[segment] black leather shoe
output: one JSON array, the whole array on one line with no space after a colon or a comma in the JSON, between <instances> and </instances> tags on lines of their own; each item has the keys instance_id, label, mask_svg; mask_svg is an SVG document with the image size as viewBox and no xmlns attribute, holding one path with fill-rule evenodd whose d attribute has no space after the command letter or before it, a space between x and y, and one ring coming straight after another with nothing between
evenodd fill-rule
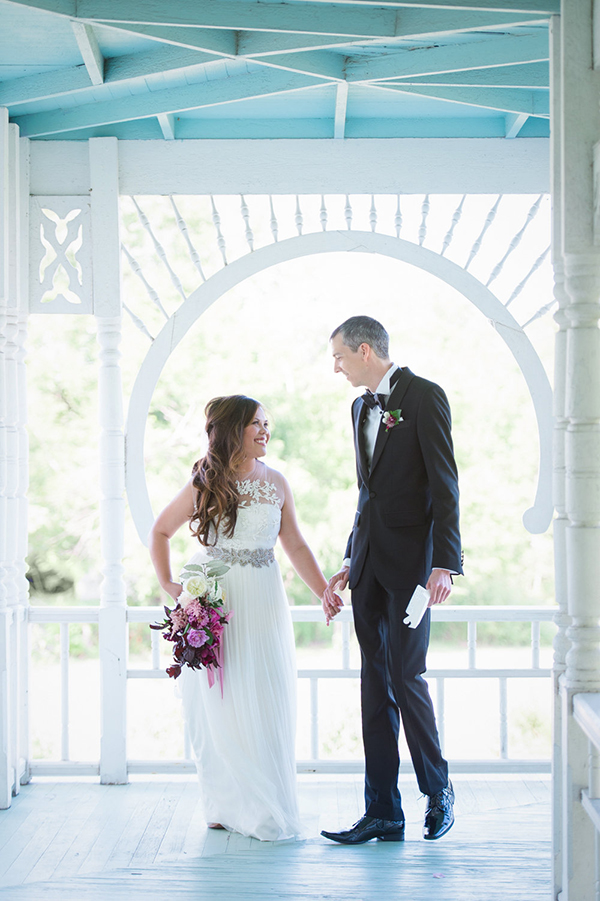
<instances>
[{"instance_id":1,"label":"black leather shoe","mask_svg":"<svg viewBox=\"0 0 600 901\"><path fill-rule=\"evenodd\" d=\"M365 815L349 829L338 833L322 831L321 835L331 840L350 845L364 843L374 838L384 841L391 841L398 842L404 840L405 821L386 820Z\"/></svg>"},{"instance_id":2,"label":"black leather shoe","mask_svg":"<svg viewBox=\"0 0 600 901\"><path fill-rule=\"evenodd\" d=\"M452 784L449 780L448 785L439 792L428 798L428 805L426 810L423 833L424 839L433 840L440 838L450 829L454 822L454 815L453 808L455 797Z\"/></svg>"}]
</instances>

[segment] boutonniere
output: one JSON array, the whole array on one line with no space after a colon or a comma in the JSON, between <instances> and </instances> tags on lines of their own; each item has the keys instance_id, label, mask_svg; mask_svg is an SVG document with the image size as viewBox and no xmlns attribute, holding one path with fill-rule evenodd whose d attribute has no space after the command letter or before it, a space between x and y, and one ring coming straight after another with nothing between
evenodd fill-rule
<instances>
[{"instance_id":1,"label":"boutonniere","mask_svg":"<svg viewBox=\"0 0 600 901\"><path fill-rule=\"evenodd\" d=\"M401 409L390 411L384 411L382 418L383 423L385 426L386 432L390 430L398 423L404 421L401 413L402 413Z\"/></svg>"}]
</instances>

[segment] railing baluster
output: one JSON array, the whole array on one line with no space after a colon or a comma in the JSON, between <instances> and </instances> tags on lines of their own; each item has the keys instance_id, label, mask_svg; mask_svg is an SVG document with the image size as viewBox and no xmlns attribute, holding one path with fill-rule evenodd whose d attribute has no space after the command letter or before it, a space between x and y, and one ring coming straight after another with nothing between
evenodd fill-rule
<instances>
[{"instance_id":1,"label":"railing baluster","mask_svg":"<svg viewBox=\"0 0 600 901\"><path fill-rule=\"evenodd\" d=\"M69 630L69 622L60 622L60 654L61 676L61 760L65 761L69 761L69 653L70 649Z\"/></svg>"},{"instance_id":2,"label":"railing baluster","mask_svg":"<svg viewBox=\"0 0 600 901\"><path fill-rule=\"evenodd\" d=\"M156 237L152 228L150 221L139 205L136 199L132 196L132 200L138 214L139 219L143 227L149 236L156 252L169 274L172 284L181 296L184 302L187 298L181 282L179 278L169 263L165 249Z\"/></svg>"},{"instance_id":3,"label":"railing baluster","mask_svg":"<svg viewBox=\"0 0 600 901\"><path fill-rule=\"evenodd\" d=\"M505 305L507 307L512 303L521 292L529 280L540 267L550 252L550 247L549 245L537 259L527 274L514 290ZM553 305L555 301L553 300L551 305Z\"/></svg>"},{"instance_id":4,"label":"railing baluster","mask_svg":"<svg viewBox=\"0 0 600 901\"><path fill-rule=\"evenodd\" d=\"M482 229L478 237L472 247L467 261L464 268L468 270L473 260L479 251L481 247L485 234L494 221L502 196L503 195L498 195L497 199L489 212Z\"/></svg>"},{"instance_id":5,"label":"railing baluster","mask_svg":"<svg viewBox=\"0 0 600 901\"><path fill-rule=\"evenodd\" d=\"M401 203L400 199L402 197L399 193L397 196L397 206L394 221L396 232L396 237L399 238L401 233L403 217L402 218Z\"/></svg>"},{"instance_id":6,"label":"railing baluster","mask_svg":"<svg viewBox=\"0 0 600 901\"><path fill-rule=\"evenodd\" d=\"M270 213L270 226L274 241L274 243L278 243L278 230L279 232L278 223L274 208L272 195L269 195Z\"/></svg>"},{"instance_id":7,"label":"railing baluster","mask_svg":"<svg viewBox=\"0 0 600 901\"><path fill-rule=\"evenodd\" d=\"M297 230L299 236L302 236L303 226L303 217L300 204L299 195L296 195L296 199L295 222Z\"/></svg>"},{"instance_id":8,"label":"railing baluster","mask_svg":"<svg viewBox=\"0 0 600 901\"><path fill-rule=\"evenodd\" d=\"M151 633L151 649L152 669L156 670L160 669L160 645L159 641L162 636L153 630Z\"/></svg>"},{"instance_id":9,"label":"railing baluster","mask_svg":"<svg viewBox=\"0 0 600 901\"><path fill-rule=\"evenodd\" d=\"M124 302L122 305L125 310L128 314L136 327L152 341L154 341L154 338L145 325L142 319L137 316Z\"/></svg>"},{"instance_id":10,"label":"railing baluster","mask_svg":"<svg viewBox=\"0 0 600 901\"><path fill-rule=\"evenodd\" d=\"M468 663L468 669L476 669L477 632L477 623L473 621L469 620L467 624Z\"/></svg>"},{"instance_id":11,"label":"railing baluster","mask_svg":"<svg viewBox=\"0 0 600 901\"><path fill-rule=\"evenodd\" d=\"M499 698L500 720L500 756L503 760L508 758L508 727L507 698L508 694L507 689L507 677L499 677Z\"/></svg>"},{"instance_id":12,"label":"railing baluster","mask_svg":"<svg viewBox=\"0 0 600 901\"><path fill-rule=\"evenodd\" d=\"M346 199L344 211L345 220L346 220L347 229L351 231L352 225L353 212L349 196L350 195L346 194Z\"/></svg>"},{"instance_id":13,"label":"railing baluster","mask_svg":"<svg viewBox=\"0 0 600 901\"><path fill-rule=\"evenodd\" d=\"M254 252L254 237L252 229L250 225L249 208L243 194L241 196L241 212L245 227L245 237L251 252Z\"/></svg>"},{"instance_id":14,"label":"railing baluster","mask_svg":"<svg viewBox=\"0 0 600 901\"><path fill-rule=\"evenodd\" d=\"M450 227L444 239L441 253L442 257L445 253L452 240L455 229L461 219L463 206L466 198L466 193L462 198L459 205L453 215Z\"/></svg>"},{"instance_id":15,"label":"railing baluster","mask_svg":"<svg viewBox=\"0 0 600 901\"><path fill-rule=\"evenodd\" d=\"M157 293L147 280L139 264L124 244L122 244L122 250L125 254L128 260L130 266L135 275L142 281L150 299L159 309L167 320L169 317L161 302Z\"/></svg>"},{"instance_id":16,"label":"railing baluster","mask_svg":"<svg viewBox=\"0 0 600 901\"><path fill-rule=\"evenodd\" d=\"M310 680L310 697L311 719L311 756L313 760L319 759L319 746L318 703L318 678L312 677Z\"/></svg>"},{"instance_id":17,"label":"railing baluster","mask_svg":"<svg viewBox=\"0 0 600 901\"><path fill-rule=\"evenodd\" d=\"M542 193L538 198L529 211L524 224L520 230L513 238L506 252L503 257L493 270L486 284L487 288L500 274L506 261L518 246L525 232L537 214L544 196Z\"/></svg>"},{"instance_id":18,"label":"railing baluster","mask_svg":"<svg viewBox=\"0 0 600 901\"><path fill-rule=\"evenodd\" d=\"M540 669L540 621L532 621L531 626L531 638L532 660L532 669Z\"/></svg>"},{"instance_id":19,"label":"railing baluster","mask_svg":"<svg viewBox=\"0 0 600 901\"><path fill-rule=\"evenodd\" d=\"M369 213L369 221L372 233L376 231L377 221L377 212L375 204L375 196L373 193L371 196L371 205Z\"/></svg>"},{"instance_id":20,"label":"railing baluster","mask_svg":"<svg viewBox=\"0 0 600 901\"><path fill-rule=\"evenodd\" d=\"M423 201L421 209L421 223L419 229L419 245L422 246L426 237L427 229L427 221L430 208L430 203L429 194L426 194Z\"/></svg>"},{"instance_id":21,"label":"railing baluster","mask_svg":"<svg viewBox=\"0 0 600 901\"><path fill-rule=\"evenodd\" d=\"M175 202L173 195L169 195L172 206L174 211L177 224L179 229L187 244L190 257L201 277L203 282L206 280L199 255L189 236L189 230L186 222L181 215Z\"/></svg>"},{"instance_id":22,"label":"railing baluster","mask_svg":"<svg viewBox=\"0 0 600 901\"><path fill-rule=\"evenodd\" d=\"M328 213L325 201L325 196L321 194L321 204L319 217L322 230L324 233L327 229Z\"/></svg>"},{"instance_id":23,"label":"railing baluster","mask_svg":"<svg viewBox=\"0 0 600 901\"><path fill-rule=\"evenodd\" d=\"M215 204L213 194L210 195L212 211L212 218L215 229L217 233L217 244L223 259L224 266L227 266L226 243L221 231L221 218Z\"/></svg>"}]
</instances>

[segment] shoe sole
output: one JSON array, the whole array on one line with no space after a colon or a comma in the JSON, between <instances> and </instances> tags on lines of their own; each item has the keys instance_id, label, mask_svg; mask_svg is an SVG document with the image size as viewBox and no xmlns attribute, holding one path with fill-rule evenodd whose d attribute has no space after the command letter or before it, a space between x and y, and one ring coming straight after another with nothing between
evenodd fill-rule
<instances>
[{"instance_id":1,"label":"shoe sole","mask_svg":"<svg viewBox=\"0 0 600 901\"><path fill-rule=\"evenodd\" d=\"M341 838L336 838L321 831L321 835L330 840L349 846L367 843L375 838L380 841L400 842L404 840L404 832L400 833L392 833L380 836L374 836L360 840L348 841Z\"/></svg>"},{"instance_id":2,"label":"shoe sole","mask_svg":"<svg viewBox=\"0 0 600 901\"><path fill-rule=\"evenodd\" d=\"M377 836L377 840L382 841L399 842L404 841L404 832L400 833L393 833L380 836Z\"/></svg>"}]
</instances>

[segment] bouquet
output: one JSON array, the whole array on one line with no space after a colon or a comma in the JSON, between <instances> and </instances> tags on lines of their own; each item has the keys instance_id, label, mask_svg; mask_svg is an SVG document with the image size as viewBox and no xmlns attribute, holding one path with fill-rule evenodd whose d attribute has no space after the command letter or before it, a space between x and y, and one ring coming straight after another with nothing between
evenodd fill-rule
<instances>
[{"instance_id":1,"label":"bouquet","mask_svg":"<svg viewBox=\"0 0 600 901\"><path fill-rule=\"evenodd\" d=\"M229 567L218 560L203 564L187 564L179 575L183 589L173 609L164 606L166 618L162 623L151 624L149 628L163 631L163 639L174 643L173 654L174 662L166 671L170 677L178 678L184 665L194 669L206 668L210 687L214 684L214 670L218 669L222 689L222 635L232 613L224 612L224 593L217 579L228 571Z\"/></svg>"}]
</instances>

